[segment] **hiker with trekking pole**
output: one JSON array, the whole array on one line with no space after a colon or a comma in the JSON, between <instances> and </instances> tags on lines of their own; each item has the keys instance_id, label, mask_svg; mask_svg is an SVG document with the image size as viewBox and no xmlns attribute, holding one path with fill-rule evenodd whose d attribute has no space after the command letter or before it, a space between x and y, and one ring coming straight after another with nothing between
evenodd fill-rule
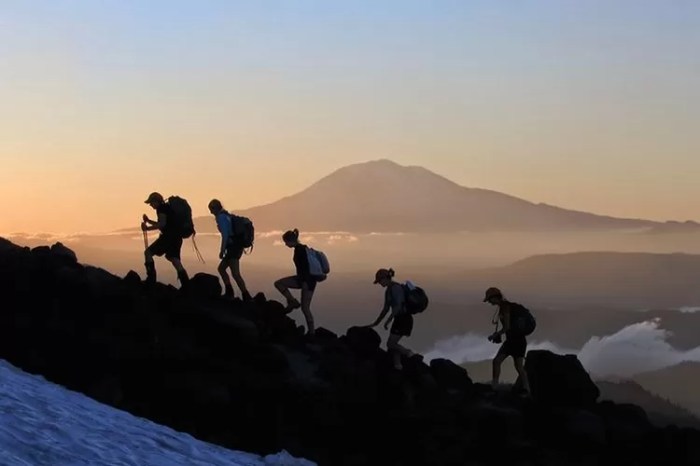
<instances>
[{"instance_id":1,"label":"hiker with trekking pole","mask_svg":"<svg viewBox=\"0 0 700 466\"><path fill-rule=\"evenodd\" d=\"M145 213L142 219L141 228L144 234L146 279L146 284L152 287L156 282L156 272L154 256L164 256L176 269L177 275L183 289L187 286L189 279L187 272L183 266L180 257L183 239L195 235L190 208L185 200L176 196L170 197L166 203L161 193L153 192L148 197L145 203L152 207L157 212L157 220L151 220ZM161 231L159 236L149 247L147 232L156 230Z\"/></svg>"}]
</instances>

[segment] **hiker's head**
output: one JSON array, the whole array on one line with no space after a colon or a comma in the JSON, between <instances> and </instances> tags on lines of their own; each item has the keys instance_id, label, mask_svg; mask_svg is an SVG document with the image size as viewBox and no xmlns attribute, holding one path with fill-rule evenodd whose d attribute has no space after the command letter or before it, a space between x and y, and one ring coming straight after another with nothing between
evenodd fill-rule
<instances>
[{"instance_id":1,"label":"hiker's head","mask_svg":"<svg viewBox=\"0 0 700 466\"><path fill-rule=\"evenodd\" d=\"M289 230L284 233L282 237L284 242L287 247L295 247L299 242L299 232L297 228L293 230Z\"/></svg>"},{"instance_id":2,"label":"hiker's head","mask_svg":"<svg viewBox=\"0 0 700 466\"><path fill-rule=\"evenodd\" d=\"M499 305L504 302L504 298L502 292L498 288L493 287L486 289L485 296L483 302L487 302L493 305Z\"/></svg>"},{"instance_id":3,"label":"hiker's head","mask_svg":"<svg viewBox=\"0 0 700 466\"><path fill-rule=\"evenodd\" d=\"M208 208L211 214L215 215L219 213L223 210L223 207L220 201L216 199L212 199L208 204Z\"/></svg>"},{"instance_id":4,"label":"hiker's head","mask_svg":"<svg viewBox=\"0 0 700 466\"><path fill-rule=\"evenodd\" d=\"M162 195L161 194L157 192L152 192L148 197L145 203L149 205L155 209L162 205L164 203L164 199Z\"/></svg>"},{"instance_id":5,"label":"hiker's head","mask_svg":"<svg viewBox=\"0 0 700 466\"><path fill-rule=\"evenodd\" d=\"M383 287L388 286L391 282L395 274L394 270L390 268L391 269L385 269L381 268L375 273L375 277L374 284L379 284Z\"/></svg>"}]
</instances>

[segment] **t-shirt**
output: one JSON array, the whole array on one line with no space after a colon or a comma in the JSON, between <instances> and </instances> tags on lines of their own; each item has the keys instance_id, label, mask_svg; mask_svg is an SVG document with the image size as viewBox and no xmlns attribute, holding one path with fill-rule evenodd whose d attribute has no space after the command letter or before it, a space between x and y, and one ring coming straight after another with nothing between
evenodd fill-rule
<instances>
[{"instance_id":1,"label":"t-shirt","mask_svg":"<svg viewBox=\"0 0 700 466\"><path fill-rule=\"evenodd\" d=\"M175 216L170 205L166 203L162 203L156 210L158 216L165 215L165 224L160 230L162 234L166 235L175 233L173 220Z\"/></svg>"},{"instance_id":2,"label":"t-shirt","mask_svg":"<svg viewBox=\"0 0 700 466\"><path fill-rule=\"evenodd\" d=\"M307 246L299 244L294 249L293 261L295 265L296 269L296 275L302 279L302 280L307 281L311 279L310 270L308 259Z\"/></svg>"},{"instance_id":3,"label":"t-shirt","mask_svg":"<svg viewBox=\"0 0 700 466\"><path fill-rule=\"evenodd\" d=\"M385 293L385 306L391 307L393 314L399 314L405 312L405 293L402 285L398 283L393 283L387 287Z\"/></svg>"}]
</instances>

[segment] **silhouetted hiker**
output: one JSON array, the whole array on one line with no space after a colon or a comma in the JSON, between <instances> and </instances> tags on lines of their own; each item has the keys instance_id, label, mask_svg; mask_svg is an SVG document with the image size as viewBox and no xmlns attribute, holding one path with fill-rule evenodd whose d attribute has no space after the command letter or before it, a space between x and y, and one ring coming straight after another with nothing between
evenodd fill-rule
<instances>
[{"instance_id":1,"label":"silhouetted hiker","mask_svg":"<svg viewBox=\"0 0 700 466\"><path fill-rule=\"evenodd\" d=\"M413 313L422 312L427 306L427 296L418 288L409 283L405 285L392 280L395 274L394 269L379 269L375 275L374 284L379 284L386 289L385 294L384 306L378 318L370 327L378 326L391 309L391 313L383 328L388 329L391 322L390 336L387 341L387 348L392 355L394 366L397 370L402 370L401 355L409 358L418 355L399 344L400 339L411 335L414 323ZM418 306L410 310L408 304L407 287L412 290L417 290L422 295L421 302Z\"/></svg>"},{"instance_id":2,"label":"silhouetted hiker","mask_svg":"<svg viewBox=\"0 0 700 466\"><path fill-rule=\"evenodd\" d=\"M189 281L188 275L181 262L180 256L183 238L193 234L184 231L187 227L183 228L181 219L179 219L170 203L166 202L161 194L153 191L144 202L157 211L157 221L150 220L144 213L141 227L143 231L161 230L160 236L149 246L145 250L146 283L152 286L156 281L156 271L153 256L163 256L172 263L176 270L178 278L181 283L181 288L185 287Z\"/></svg>"},{"instance_id":3,"label":"silhouetted hiker","mask_svg":"<svg viewBox=\"0 0 700 466\"><path fill-rule=\"evenodd\" d=\"M283 278L275 282L275 287L287 299L287 313L300 307L307 322L307 335L313 335L315 331L314 320L310 308L311 302L318 282L325 280L327 275L330 271L326 255L299 242L299 230L295 229L284 233L282 238L286 246L294 249L293 259L296 269L296 275ZM290 289L301 289L301 303L291 295Z\"/></svg>"},{"instance_id":4,"label":"silhouetted hiker","mask_svg":"<svg viewBox=\"0 0 700 466\"><path fill-rule=\"evenodd\" d=\"M221 244L219 256L221 261L217 269L224 283L226 297L233 298L235 293L226 269L230 269L232 277L240 289L244 300L248 302L252 299L240 272L240 260L246 247L251 246L253 233L252 224L247 218L234 216L225 210L219 200L213 198L208 205L209 211L215 216L217 227L221 235Z\"/></svg>"},{"instance_id":5,"label":"silhouetted hiker","mask_svg":"<svg viewBox=\"0 0 700 466\"><path fill-rule=\"evenodd\" d=\"M534 331L535 321L528 309L519 304L506 300L500 290L492 287L486 290L484 301L499 307L496 316L495 314L493 321L497 329L495 333L489 336L489 340L495 343L501 343L503 334L506 337L493 361L492 385L495 389L499 382L502 362L509 356L513 357L515 368L519 376L518 381L526 392L530 392L529 382L524 366L527 344L526 336ZM499 332L498 328L499 319L503 327Z\"/></svg>"}]
</instances>

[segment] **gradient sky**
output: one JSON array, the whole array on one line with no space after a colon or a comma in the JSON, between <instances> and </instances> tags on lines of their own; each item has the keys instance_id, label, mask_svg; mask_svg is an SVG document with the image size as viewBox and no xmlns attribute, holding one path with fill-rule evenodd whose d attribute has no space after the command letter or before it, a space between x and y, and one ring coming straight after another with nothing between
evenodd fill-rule
<instances>
[{"instance_id":1,"label":"gradient sky","mask_svg":"<svg viewBox=\"0 0 700 466\"><path fill-rule=\"evenodd\" d=\"M266 203L300 190L332 170L348 164L382 158L426 167L467 186L490 188L535 201L606 214L657 219L700 219L700 2L690 0L412 1L252 1L0 0L0 211L0 231L102 231L138 223L146 195L153 189L188 197L197 214L204 214L208 199L219 196L231 208Z\"/></svg>"}]
</instances>

